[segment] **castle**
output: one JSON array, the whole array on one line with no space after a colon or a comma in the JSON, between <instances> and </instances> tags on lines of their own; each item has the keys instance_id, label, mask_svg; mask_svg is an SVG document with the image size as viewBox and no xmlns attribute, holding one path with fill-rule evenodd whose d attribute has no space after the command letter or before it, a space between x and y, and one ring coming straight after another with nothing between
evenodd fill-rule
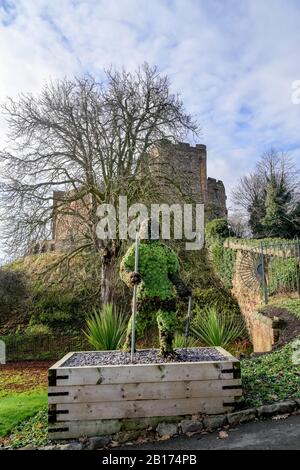
<instances>
[{"instance_id":1,"label":"castle","mask_svg":"<svg viewBox=\"0 0 300 470\"><path fill-rule=\"evenodd\" d=\"M205 214L206 220L223 217L227 217L226 198L225 188L223 182L207 176L207 150L205 145L199 144L192 146L187 143L180 143L163 145L155 147L152 151L153 157L162 162L168 160L168 171L172 173L171 177L176 173L180 178L181 194L189 194L195 203L202 203L205 207ZM80 232L80 223L74 221L74 218L64 214L59 214L59 201L63 200L65 192L59 191L54 191L53 196L53 200L54 214L52 228L52 240L37 243L33 250L34 252L53 251L63 251L71 246L76 238L76 233ZM80 201L75 201L71 203L73 211L75 206L75 210L84 213Z\"/></svg>"}]
</instances>

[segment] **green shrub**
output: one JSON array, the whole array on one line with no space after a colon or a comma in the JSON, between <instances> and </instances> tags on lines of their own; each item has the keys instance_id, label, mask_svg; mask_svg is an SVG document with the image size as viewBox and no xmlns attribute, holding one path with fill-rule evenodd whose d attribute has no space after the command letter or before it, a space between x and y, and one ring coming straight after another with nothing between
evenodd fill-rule
<instances>
[{"instance_id":1,"label":"green shrub","mask_svg":"<svg viewBox=\"0 0 300 470\"><path fill-rule=\"evenodd\" d=\"M222 312L229 315L239 315L240 313L239 305L230 292L225 289L221 287L213 287L206 289L194 289L193 294L193 303L194 307L198 307L199 311L211 307L215 307L218 312Z\"/></svg>"},{"instance_id":2,"label":"green shrub","mask_svg":"<svg viewBox=\"0 0 300 470\"><path fill-rule=\"evenodd\" d=\"M205 228L205 233L206 239L209 245L212 240L214 240L217 238L225 239L232 234L231 233L228 223L227 219L223 218L218 218L220 219L215 219L206 223Z\"/></svg>"},{"instance_id":3,"label":"green shrub","mask_svg":"<svg viewBox=\"0 0 300 470\"><path fill-rule=\"evenodd\" d=\"M195 337L199 339L203 344L210 346L218 346L225 347L229 344L240 338L246 338L246 333L245 326L241 316L231 315L218 312L216 308L211 307L201 311L200 309L196 307L196 315L192 323L191 329Z\"/></svg>"},{"instance_id":4,"label":"green shrub","mask_svg":"<svg viewBox=\"0 0 300 470\"><path fill-rule=\"evenodd\" d=\"M63 323L70 323L73 319L78 320L80 316L80 311L81 307L80 298L72 292L65 292L57 287L47 288L40 289L35 295L32 302L33 303L31 323L46 324L53 326Z\"/></svg>"},{"instance_id":5,"label":"green shrub","mask_svg":"<svg viewBox=\"0 0 300 470\"><path fill-rule=\"evenodd\" d=\"M30 324L26 329L25 331L26 335L33 336L49 336L53 334L52 330L48 325L40 324Z\"/></svg>"},{"instance_id":6,"label":"green shrub","mask_svg":"<svg viewBox=\"0 0 300 470\"><path fill-rule=\"evenodd\" d=\"M20 306L28 296L27 287L27 280L25 274L19 270L7 269L0 268L0 318L2 314L6 314L10 312Z\"/></svg>"},{"instance_id":7,"label":"green shrub","mask_svg":"<svg viewBox=\"0 0 300 470\"><path fill-rule=\"evenodd\" d=\"M127 325L123 312L116 310L112 304L107 304L100 310L94 310L93 314L86 320L86 329L84 333L90 344L98 350L115 350L120 348L125 336Z\"/></svg>"}]
</instances>

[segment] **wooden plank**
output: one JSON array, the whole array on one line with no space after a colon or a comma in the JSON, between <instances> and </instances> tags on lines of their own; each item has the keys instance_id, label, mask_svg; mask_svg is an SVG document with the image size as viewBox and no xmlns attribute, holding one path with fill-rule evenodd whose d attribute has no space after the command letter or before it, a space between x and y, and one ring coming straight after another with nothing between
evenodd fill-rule
<instances>
[{"instance_id":1,"label":"wooden plank","mask_svg":"<svg viewBox=\"0 0 300 470\"><path fill-rule=\"evenodd\" d=\"M203 413L208 414L217 414L229 411L234 408L229 406L224 406L225 399L219 398L213 398L209 397L207 398L172 399L168 400L153 400L135 401L92 403L68 404L57 404L56 407L57 414L56 418L57 422L66 420L71 421L106 419L112 419L135 418L143 417L183 415ZM234 403L234 396L226 398L226 403ZM64 410L64 414L59 412Z\"/></svg>"},{"instance_id":2,"label":"wooden plank","mask_svg":"<svg viewBox=\"0 0 300 470\"><path fill-rule=\"evenodd\" d=\"M215 347L215 349L219 351L226 359L236 363L239 363L239 360L236 358L230 353L228 351L221 347Z\"/></svg>"},{"instance_id":3,"label":"wooden plank","mask_svg":"<svg viewBox=\"0 0 300 470\"><path fill-rule=\"evenodd\" d=\"M150 418L139 418L135 419L113 420L75 421L67 421L51 424L50 428L49 437L51 439L59 439L78 438L82 436L100 436L114 434L120 431L132 430L133 429L140 430L149 428L149 426L156 426L161 422L165 421L166 417L152 417ZM186 416L177 416L170 419L175 422L180 422L181 420L186 418Z\"/></svg>"},{"instance_id":4,"label":"wooden plank","mask_svg":"<svg viewBox=\"0 0 300 470\"><path fill-rule=\"evenodd\" d=\"M229 397L233 395L238 396L242 396L242 389L232 389L227 387L236 387L241 386L241 380L232 379L229 380L191 381L174 382L140 383L125 384L103 385L63 386L49 387L48 393L50 394L48 398L49 404L62 403L89 403L154 399L159 400L163 399L178 398L217 397ZM227 388L223 389L224 385Z\"/></svg>"},{"instance_id":5,"label":"wooden plank","mask_svg":"<svg viewBox=\"0 0 300 470\"><path fill-rule=\"evenodd\" d=\"M117 366L91 367L70 367L72 368L61 367L57 369L56 384L68 386L71 385L86 385L126 383L153 382L164 382L201 380L234 379L233 372L226 373L222 373L223 369L228 370L232 370L233 366L233 361L222 361L217 362L209 361L198 363L180 363L158 364L142 364ZM60 380L60 376L67 377Z\"/></svg>"},{"instance_id":6,"label":"wooden plank","mask_svg":"<svg viewBox=\"0 0 300 470\"><path fill-rule=\"evenodd\" d=\"M74 352L70 352L65 355L65 356L50 367L50 370L54 369L58 369L62 364L72 357L75 353Z\"/></svg>"}]
</instances>

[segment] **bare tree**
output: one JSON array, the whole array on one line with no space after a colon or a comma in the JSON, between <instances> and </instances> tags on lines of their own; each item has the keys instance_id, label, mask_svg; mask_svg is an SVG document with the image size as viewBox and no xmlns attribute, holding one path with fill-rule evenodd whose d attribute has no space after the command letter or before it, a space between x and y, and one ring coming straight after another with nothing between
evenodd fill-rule
<instances>
[{"instance_id":1,"label":"bare tree","mask_svg":"<svg viewBox=\"0 0 300 470\"><path fill-rule=\"evenodd\" d=\"M144 64L133 73L111 70L105 71L105 80L99 83L91 76L70 80L66 79L47 83L39 95L23 94L17 100L9 99L3 107L9 126L9 146L0 152L0 165L1 169L0 190L2 206L1 217L5 225L5 238L11 249L25 252L33 242L51 237L52 226L60 216L73 227L76 243L65 256L71 257L86 249L96 250L101 257L102 269L101 301L106 302L111 298L111 279L114 261L120 251L120 242L115 240L98 240L96 233L97 218L96 211L100 203L116 203L119 195L127 195L129 202L140 202L154 197L158 187L149 168L149 153L154 145L166 139L172 142L180 140L188 133L198 133L198 125L186 112L180 98L170 92L168 77L160 74L155 67ZM55 211L53 205L53 190L57 196Z\"/></svg>"},{"instance_id":2,"label":"bare tree","mask_svg":"<svg viewBox=\"0 0 300 470\"><path fill-rule=\"evenodd\" d=\"M232 212L228 218L228 223L232 233L233 233L235 237L241 238L245 238L249 237L250 233L249 230L248 221L244 214L240 212Z\"/></svg>"}]
</instances>

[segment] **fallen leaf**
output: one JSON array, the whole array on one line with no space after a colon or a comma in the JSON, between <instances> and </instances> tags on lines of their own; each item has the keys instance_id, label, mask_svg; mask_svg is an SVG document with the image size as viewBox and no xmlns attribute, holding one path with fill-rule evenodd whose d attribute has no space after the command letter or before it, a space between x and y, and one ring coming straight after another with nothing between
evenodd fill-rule
<instances>
[{"instance_id":1,"label":"fallen leaf","mask_svg":"<svg viewBox=\"0 0 300 470\"><path fill-rule=\"evenodd\" d=\"M225 431L220 431L219 434L219 438L222 439L226 439L228 437L228 433Z\"/></svg>"},{"instance_id":2,"label":"fallen leaf","mask_svg":"<svg viewBox=\"0 0 300 470\"><path fill-rule=\"evenodd\" d=\"M289 414L283 414L279 415L276 415L272 417L272 420L278 420L287 419L289 416Z\"/></svg>"},{"instance_id":3,"label":"fallen leaf","mask_svg":"<svg viewBox=\"0 0 300 470\"><path fill-rule=\"evenodd\" d=\"M168 440L172 437L171 436L167 434L162 436L157 440L162 441Z\"/></svg>"},{"instance_id":4,"label":"fallen leaf","mask_svg":"<svg viewBox=\"0 0 300 470\"><path fill-rule=\"evenodd\" d=\"M111 441L109 445L109 447L115 447L119 446L119 443L115 441Z\"/></svg>"}]
</instances>

